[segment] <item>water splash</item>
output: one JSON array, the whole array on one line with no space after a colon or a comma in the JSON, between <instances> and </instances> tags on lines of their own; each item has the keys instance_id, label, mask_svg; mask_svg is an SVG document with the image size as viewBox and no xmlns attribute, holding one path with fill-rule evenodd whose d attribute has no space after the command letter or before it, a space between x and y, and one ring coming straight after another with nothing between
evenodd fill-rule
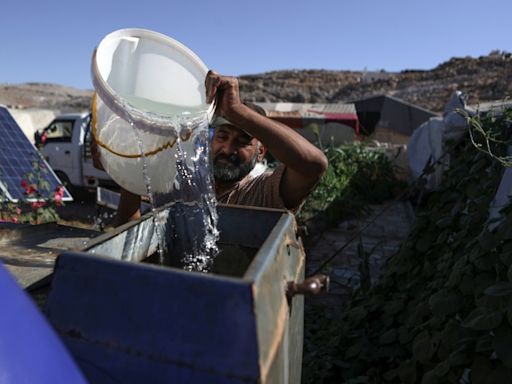
<instances>
[{"instance_id":1,"label":"water splash","mask_svg":"<svg viewBox=\"0 0 512 384\"><path fill-rule=\"evenodd\" d=\"M218 217L216 208L217 203L213 186L213 176L209 150L209 143L208 120L206 112L202 114L185 112L180 115L171 117L159 115L160 120L165 119L169 126L168 135L176 138L175 151L171 151L174 155L168 160L176 164L176 176L175 181L168 192L162 193L152 191L148 168L148 163L144 150L144 144L139 130L136 123L130 122L136 137L141 155L143 176L149 200L159 246L158 251L160 264L164 263L164 259L179 257L183 269L190 271L209 272L213 263L213 259L218 253L217 243L219 236L217 228ZM148 112L143 112L144 119L152 119L153 115ZM131 113L136 111L127 103L125 108ZM157 208L167 204L169 209L161 210Z\"/></svg>"},{"instance_id":2,"label":"water splash","mask_svg":"<svg viewBox=\"0 0 512 384\"><path fill-rule=\"evenodd\" d=\"M213 187L213 181L209 151L208 123L206 119L195 123L188 120L186 113L179 122L180 132L176 145L176 152L173 160L176 164L176 180L172 190L165 194L156 194L157 205L161 202L172 202L169 211L165 225L167 229L166 233L171 234L165 239L169 242L168 249L175 255L181 255L182 268L189 271L210 272L214 258L218 252L217 242L219 237L217 227L218 217L216 208L217 204Z\"/></svg>"},{"instance_id":3,"label":"water splash","mask_svg":"<svg viewBox=\"0 0 512 384\"><path fill-rule=\"evenodd\" d=\"M157 222L158 214L156 208L154 197L151 185L151 180L149 175L148 166L147 167L148 162L146 156L144 152L144 147L143 143L142 138L139 131L136 127L134 123L130 120L130 124L135 134L141 156L142 164L142 169L143 177L153 216L153 221L155 225L156 234L158 243L159 244L158 249L159 260L161 264L163 263L164 253L166 243L164 239L164 234L162 226Z\"/></svg>"}]
</instances>

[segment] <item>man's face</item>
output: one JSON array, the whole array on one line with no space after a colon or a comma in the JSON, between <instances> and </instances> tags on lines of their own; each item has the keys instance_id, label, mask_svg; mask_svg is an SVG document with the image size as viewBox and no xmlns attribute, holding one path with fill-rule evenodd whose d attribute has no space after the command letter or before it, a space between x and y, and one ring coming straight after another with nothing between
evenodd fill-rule
<instances>
[{"instance_id":1,"label":"man's face","mask_svg":"<svg viewBox=\"0 0 512 384\"><path fill-rule=\"evenodd\" d=\"M214 173L215 179L222 182L234 182L240 180L252 171L257 161L263 156L260 144L257 139L251 137L243 131L231 125L220 125L222 126L216 127L212 142L212 150Z\"/></svg>"}]
</instances>

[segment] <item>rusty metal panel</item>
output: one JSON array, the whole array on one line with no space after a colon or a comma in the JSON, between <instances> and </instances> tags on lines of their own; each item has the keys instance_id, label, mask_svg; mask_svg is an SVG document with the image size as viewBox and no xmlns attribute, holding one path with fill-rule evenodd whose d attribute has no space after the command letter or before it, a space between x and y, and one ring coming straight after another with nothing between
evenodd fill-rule
<instances>
[{"instance_id":1,"label":"rusty metal panel","mask_svg":"<svg viewBox=\"0 0 512 384\"><path fill-rule=\"evenodd\" d=\"M300 383L302 356L303 320L303 296L295 296L289 304L286 295L286 288L289 281L300 282L304 281L305 257L303 246L297 235L296 223L292 215L288 213L283 215L259 251L243 279L253 282L253 293L254 297L259 350L259 361L262 378L264 383Z\"/></svg>"}]
</instances>

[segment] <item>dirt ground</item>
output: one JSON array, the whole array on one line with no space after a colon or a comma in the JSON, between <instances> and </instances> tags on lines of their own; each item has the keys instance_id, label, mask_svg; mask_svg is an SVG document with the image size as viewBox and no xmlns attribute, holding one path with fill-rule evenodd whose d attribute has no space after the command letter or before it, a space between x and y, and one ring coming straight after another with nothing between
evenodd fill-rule
<instances>
[{"instance_id":1,"label":"dirt ground","mask_svg":"<svg viewBox=\"0 0 512 384\"><path fill-rule=\"evenodd\" d=\"M108 227L111 221L115 211L97 205L95 193L84 193L72 202L68 202L57 210L60 217L59 224L82 228L101 230L102 226Z\"/></svg>"}]
</instances>

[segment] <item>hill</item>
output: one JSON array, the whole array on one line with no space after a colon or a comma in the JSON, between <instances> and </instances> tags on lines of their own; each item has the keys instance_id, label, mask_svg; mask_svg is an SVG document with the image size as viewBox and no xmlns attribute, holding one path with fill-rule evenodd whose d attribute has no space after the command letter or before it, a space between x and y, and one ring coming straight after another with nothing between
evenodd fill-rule
<instances>
[{"instance_id":1,"label":"hill","mask_svg":"<svg viewBox=\"0 0 512 384\"><path fill-rule=\"evenodd\" d=\"M81 90L56 84L40 83L26 83L24 84L0 84L0 103L10 108L15 109L37 108L55 110L63 113L86 109L90 107L93 90Z\"/></svg>"},{"instance_id":2,"label":"hill","mask_svg":"<svg viewBox=\"0 0 512 384\"><path fill-rule=\"evenodd\" d=\"M241 93L250 101L324 102L333 103L353 100L381 94L391 95L435 112L441 112L453 91L457 89L466 92L469 96L469 103L474 104L502 99L512 94L512 54L493 50L489 55L476 58L467 57L461 58L453 58L431 70L406 70L399 72L367 72L311 70L279 71L256 75L241 76L240 81Z\"/></svg>"},{"instance_id":3,"label":"hill","mask_svg":"<svg viewBox=\"0 0 512 384\"><path fill-rule=\"evenodd\" d=\"M380 94L391 95L435 112L441 112L454 89L465 91L469 96L471 104L502 99L512 94L512 53L494 51L487 55L476 58L468 57L451 59L430 70L406 70L399 72L330 71L326 70L284 70L252 75L240 76L240 86L242 97L249 101L278 101L327 103L344 102ZM15 108L43 108L65 112L74 110L87 109L90 105L92 90L81 90L54 84L28 83L19 85L9 84L0 84L0 103Z\"/></svg>"}]
</instances>

